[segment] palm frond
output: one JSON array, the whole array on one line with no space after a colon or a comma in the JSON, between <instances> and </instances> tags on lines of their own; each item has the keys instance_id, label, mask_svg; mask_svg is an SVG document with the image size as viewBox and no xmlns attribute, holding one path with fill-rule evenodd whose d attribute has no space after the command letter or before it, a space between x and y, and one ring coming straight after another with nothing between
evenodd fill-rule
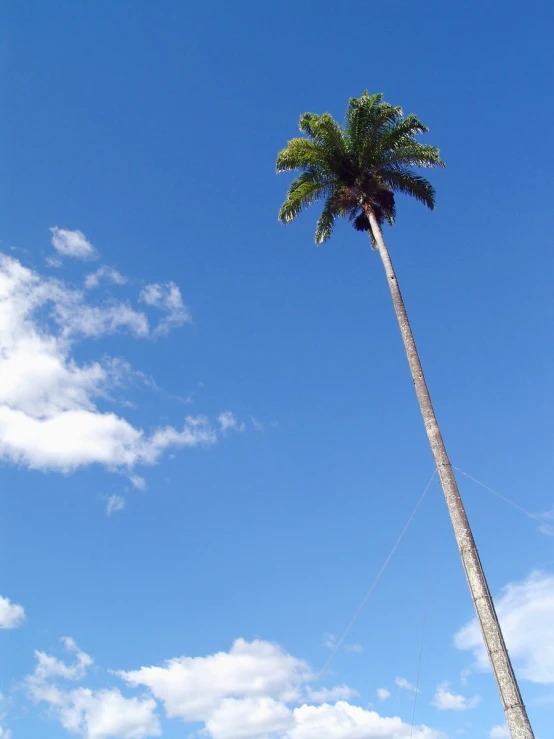
<instances>
[{"instance_id":1,"label":"palm frond","mask_svg":"<svg viewBox=\"0 0 554 739\"><path fill-rule=\"evenodd\" d=\"M338 217L341 215L333 201L333 195L331 194L326 201L321 214L317 222L315 234L315 243L319 245L325 242L331 237L334 225Z\"/></svg>"},{"instance_id":2,"label":"palm frond","mask_svg":"<svg viewBox=\"0 0 554 739\"><path fill-rule=\"evenodd\" d=\"M383 94L379 93L370 95L366 89L359 98L350 97L346 113L345 128L350 144L355 148L357 143L365 138L374 120L376 110L382 104Z\"/></svg>"},{"instance_id":3,"label":"palm frond","mask_svg":"<svg viewBox=\"0 0 554 739\"><path fill-rule=\"evenodd\" d=\"M380 172L380 177L393 191L403 193L409 195L425 205L430 209L434 211L435 203L435 189L427 179L407 169L399 168L390 168Z\"/></svg>"},{"instance_id":4,"label":"palm frond","mask_svg":"<svg viewBox=\"0 0 554 739\"><path fill-rule=\"evenodd\" d=\"M440 157L440 150L436 147L422 144L416 141L413 141L394 148L387 149L380 154L376 156L374 164L377 169L382 166L396 165L406 167L436 167L445 168L445 164Z\"/></svg>"},{"instance_id":5,"label":"palm frond","mask_svg":"<svg viewBox=\"0 0 554 739\"><path fill-rule=\"evenodd\" d=\"M300 116L299 123L299 130L312 138L314 138L313 126L317 124L320 116L314 113L305 113Z\"/></svg>"},{"instance_id":6,"label":"palm frond","mask_svg":"<svg viewBox=\"0 0 554 739\"><path fill-rule=\"evenodd\" d=\"M285 148L280 151L277 157L276 168L278 173L298 169L303 170L309 167L325 167L325 157L321 147L313 141L305 138L298 137L290 140Z\"/></svg>"},{"instance_id":7,"label":"palm frond","mask_svg":"<svg viewBox=\"0 0 554 739\"><path fill-rule=\"evenodd\" d=\"M402 111L400 107L395 107L383 101L382 93L371 95L365 92L358 98L350 98L346 119L346 131L350 154L361 164L366 160L368 150L376 149L376 143L379 137L380 130L384 127L393 125L402 117Z\"/></svg>"},{"instance_id":8,"label":"palm frond","mask_svg":"<svg viewBox=\"0 0 554 739\"><path fill-rule=\"evenodd\" d=\"M329 113L325 113L313 124L312 129L314 133L313 138L324 146L328 152L334 154L335 157L340 158L346 154L346 150L343 132L341 126L333 118Z\"/></svg>"},{"instance_id":9,"label":"palm frond","mask_svg":"<svg viewBox=\"0 0 554 739\"><path fill-rule=\"evenodd\" d=\"M428 128L413 114L409 114L403 118L399 118L391 123L394 123L385 131L381 137L380 143L383 148L393 148L398 145L406 142L410 142L414 141L416 135L428 132Z\"/></svg>"},{"instance_id":10,"label":"palm frond","mask_svg":"<svg viewBox=\"0 0 554 739\"><path fill-rule=\"evenodd\" d=\"M316 201L331 194L333 190L333 180L323 177L312 171L307 171L300 174L290 185L287 194L287 198L279 211L278 218L282 223L290 223L306 208Z\"/></svg>"},{"instance_id":11,"label":"palm frond","mask_svg":"<svg viewBox=\"0 0 554 739\"><path fill-rule=\"evenodd\" d=\"M316 242L321 243L329 238L337 218L342 217L349 219L357 230L368 231L374 241L366 211L371 206L379 224L394 223L396 215L395 193L402 193L412 196L433 210L435 203L435 192L431 183L413 170L425 167L445 167L437 147L419 143L417 137L427 132L427 127L414 115L404 116L401 108L385 102L381 93L371 95L365 90L361 96L349 99L344 126L340 126L329 114L304 113L300 118L299 127L306 138L293 138L277 156L277 172L296 170L301 172L289 187L286 200L279 213L279 219L285 223L291 222L304 209L316 201L325 198L325 204L316 228Z\"/></svg>"}]
</instances>

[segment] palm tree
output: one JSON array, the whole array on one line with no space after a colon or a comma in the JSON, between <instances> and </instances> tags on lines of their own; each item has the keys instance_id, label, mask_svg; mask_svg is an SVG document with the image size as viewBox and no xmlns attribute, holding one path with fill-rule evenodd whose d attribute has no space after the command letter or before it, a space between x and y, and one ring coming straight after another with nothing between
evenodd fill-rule
<instances>
[{"instance_id":1,"label":"palm tree","mask_svg":"<svg viewBox=\"0 0 554 739\"><path fill-rule=\"evenodd\" d=\"M394 224L396 212L395 194L403 193L413 197L431 209L435 207L435 192L432 184L413 169L423 167L444 167L438 148L420 143L416 137L428 130L415 115L404 116L402 109L386 103L382 95L365 93L349 100L344 127L327 114L306 113L300 116L299 129L306 136L291 139L277 157L277 172L300 171L289 187L287 197L279 212L279 220L286 224L292 222L303 210L316 201L323 200L323 208L316 227L315 240L318 245L330 238L336 219L347 217L357 231L368 232L372 247L378 251L383 264L427 434L442 486L471 593L497 683L512 739L533 739L533 734L502 634L494 606L450 461L439 428L395 272L381 230L384 223Z\"/></svg>"}]
</instances>

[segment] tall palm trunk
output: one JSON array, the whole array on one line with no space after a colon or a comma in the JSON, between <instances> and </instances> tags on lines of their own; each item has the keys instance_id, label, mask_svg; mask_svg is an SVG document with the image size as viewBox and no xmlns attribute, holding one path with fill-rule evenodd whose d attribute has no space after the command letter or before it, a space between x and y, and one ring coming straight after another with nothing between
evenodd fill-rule
<instances>
[{"instance_id":1,"label":"tall palm trunk","mask_svg":"<svg viewBox=\"0 0 554 739\"><path fill-rule=\"evenodd\" d=\"M400 290L390 257L378 223L371 206L364 205L384 267L407 356L427 434L442 486L467 579L494 674L496 679L509 729L512 739L535 739L514 673L491 596L465 510L437 421Z\"/></svg>"}]
</instances>

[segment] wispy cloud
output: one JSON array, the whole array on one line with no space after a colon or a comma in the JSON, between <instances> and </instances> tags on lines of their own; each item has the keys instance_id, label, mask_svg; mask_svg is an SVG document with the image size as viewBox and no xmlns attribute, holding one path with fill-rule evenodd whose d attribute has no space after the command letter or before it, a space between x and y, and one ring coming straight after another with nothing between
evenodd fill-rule
<instances>
[{"instance_id":1,"label":"wispy cloud","mask_svg":"<svg viewBox=\"0 0 554 739\"><path fill-rule=\"evenodd\" d=\"M326 648L331 650L335 648L336 644L336 637L334 634L326 632L323 636L322 646L326 647Z\"/></svg>"},{"instance_id":2,"label":"wispy cloud","mask_svg":"<svg viewBox=\"0 0 554 739\"><path fill-rule=\"evenodd\" d=\"M364 650L363 646L361 644L357 643L349 643L344 646L345 651L348 652L356 654L361 654Z\"/></svg>"},{"instance_id":3,"label":"wispy cloud","mask_svg":"<svg viewBox=\"0 0 554 739\"><path fill-rule=\"evenodd\" d=\"M46 681L53 679L60 678L67 681L77 681L82 679L85 675L88 669L93 663L93 659L87 654L79 648L73 638L69 637L62 637L61 641L65 649L73 658L73 663L69 665L53 656L41 651L35 651L35 655L37 662L33 675L28 678L28 685L33 691L41 689Z\"/></svg>"},{"instance_id":4,"label":"wispy cloud","mask_svg":"<svg viewBox=\"0 0 554 739\"><path fill-rule=\"evenodd\" d=\"M376 692L378 697L379 701L383 702L387 700L391 696L391 692L388 690L384 688L378 688Z\"/></svg>"},{"instance_id":5,"label":"wispy cloud","mask_svg":"<svg viewBox=\"0 0 554 739\"><path fill-rule=\"evenodd\" d=\"M340 700L349 700L357 696L358 694L355 690L345 685L341 685L330 688L325 688L317 689L307 688L306 695L308 700L317 703L323 703L334 702Z\"/></svg>"},{"instance_id":6,"label":"wispy cloud","mask_svg":"<svg viewBox=\"0 0 554 739\"><path fill-rule=\"evenodd\" d=\"M108 266L104 265L93 273L89 273L85 278L84 283L86 289L92 289L97 287L102 283L106 283L118 285L124 285L127 283L127 279L116 270Z\"/></svg>"},{"instance_id":7,"label":"wispy cloud","mask_svg":"<svg viewBox=\"0 0 554 739\"><path fill-rule=\"evenodd\" d=\"M537 514L536 518L539 524L539 531L546 536L550 536L554 537L554 508L550 509L550 510Z\"/></svg>"},{"instance_id":8,"label":"wispy cloud","mask_svg":"<svg viewBox=\"0 0 554 739\"><path fill-rule=\"evenodd\" d=\"M245 425L243 422L239 423L232 411L227 410L221 413L217 418L218 424L219 422L221 432L224 433L231 430L238 431L245 431Z\"/></svg>"},{"instance_id":9,"label":"wispy cloud","mask_svg":"<svg viewBox=\"0 0 554 739\"><path fill-rule=\"evenodd\" d=\"M106 512L108 517L117 512L124 510L126 504L125 499L121 496L115 494L108 497L107 501L107 505Z\"/></svg>"},{"instance_id":10,"label":"wispy cloud","mask_svg":"<svg viewBox=\"0 0 554 739\"><path fill-rule=\"evenodd\" d=\"M140 476L136 474L129 474L129 480L133 486L137 489L142 491L146 489L146 481Z\"/></svg>"},{"instance_id":11,"label":"wispy cloud","mask_svg":"<svg viewBox=\"0 0 554 739\"><path fill-rule=\"evenodd\" d=\"M252 415L251 420L251 422L253 427L255 431L260 432L264 432L265 428L264 424L260 421L254 417Z\"/></svg>"},{"instance_id":12,"label":"wispy cloud","mask_svg":"<svg viewBox=\"0 0 554 739\"><path fill-rule=\"evenodd\" d=\"M158 324L154 331L154 335L158 336L167 334L172 329L192 321L189 308L184 305L180 290L174 282L170 281L165 283L154 283L146 285L142 290L140 294L140 300L148 305L165 312L166 314Z\"/></svg>"},{"instance_id":13,"label":"wispy cloud","mask_svg":"<svg viewBox=\"0 0 554 739\"><path fill-rule=\"evenodd\" d=\"M51 243L59 255L63 257L72 257L77 259L86 260L96 258L97 254L94 247L80 230L72 230L61 228L55 226L49 229L52 234Z\"/></svg>"},{"instance_id":14,"label":"wispy cloud","mask_svg":"<svg viewBox=\"0 0 554 739\"><path fill-rule=\"evenodd\" d=\"M396 685L402 689L409 692L418 693L422 692L418 688L403 677L397 677L395 680Z\"/></svg>"}]
</instances>

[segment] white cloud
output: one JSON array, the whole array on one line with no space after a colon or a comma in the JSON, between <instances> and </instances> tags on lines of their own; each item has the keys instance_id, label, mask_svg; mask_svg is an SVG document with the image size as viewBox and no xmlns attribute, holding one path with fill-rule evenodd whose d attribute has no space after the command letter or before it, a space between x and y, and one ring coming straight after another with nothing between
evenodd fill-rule
<instances>
[{"instance_id":1,"label":"white cloud","mask_svg":"<svg viewBox=\"0 0 554 739\"><path fill-rule=\"evenodd\" d=\"M238 422L235 416L232 412L227 410L219 414L217 418L218 424L219 422L221 432L224 433L230 430L244 431L246 424Z\"/></svg>"},{"instance_id":2,"label":"white cloud","mask_svg":"<svg viewBox=\"0 0 554 739\"><path fill-rule=\"evenodd\" d=\"M253 416L251 416L251 422L253 427L255 431L260 432L264 432L265 428L263 423Z\"/></svg>"},{"instance_id":3,"label":"white cloud","mask_svg":"<svg viewBox=\"0 0 554 739\"><path fill-rule=\"evenodd\" d=\"M68 665L45 652L36 651L37 665L33 674L27 678L26 683L31 698L37 702L46 702L50 706L52 714L68 732L90 739L142 739L159 736L161 732L158 719L155 714L156 702L150 697L136 698L125 698L118 689L103 689L95 691L82 687L69 690L56 684L55 680L72 681L82 680L93 661L91 657L78 648L73 639L67 637L62 640L67 651L74 655L74 664Z\"/></svg>"},{"instance_id":4,"label":"white cloud","mask_svg":"<svg viewBox=\"0 0 554 739\"><path fill-rule=\"evenodd\" d=\"M409 692L419 693L420 692L418 688L406 679L402 677L397 677L395 681L396 685L401 688Z\"/></svg>"},{"instance_id":5,"label":"white cloud","mask_svg":"<svg viewBox=\"0 0 554 739\"><path fill-rule=\"evenodd\" d=\"M23 606L11 602L9 598L0 596L0 629L11 629L16 628L21 625L25 617L25 612Z\"/></svg>"},{"instance_id":6,"label":"white cloud","mask_svg":"<svg viewBox=\"0 0 554 739\"><path fill-rule=\"evenodd\" d=\"M137 489L142 491L146 489L146 481L141 476L134 474L130 474L129 479L132 485Z\"/></svg>"},{"instance_id":7,"label":"white cloud","mask_svg":"<svg viewBox=\"0 0 554 739\"><path fill-rule=\"evenodd\" d=\"M101 282L105 282L119 285L123 285L127 283L127 279L116 270L108 266L104 265L99 268L99 269L92 273L86 275L84 283L86 289L90 289L98 287Z\"/></svg>"},{"instance_id":8,"label":"white cloud","mask_svg":"<svg viewBox=\"0 0 554 739\"><path fill-rule=\"evenodd\" d=\"M10 461L38 469L56 469L68 472L82 466L97 463L113 469L121 467L131 468L137 464L153 464L157 462L162 452L170 446L193 446L215 443L215 433L206 425L199 426L199 418L187 417L183 429L179 431L172 427L158 429L149 437L123 419L112 413L101 413L97 410L71 410L60 412L54 417L43 419L32 418L23 412L0 407L0 455Z\"/></svg>"},{"instance_id":9,"label":"white cloud","mask_svg":"<svg viewBox=\"0 0 554 739\"><path fill-rule=\"evenodd\" d=\"M108 517L115 513L120 511L125 508L125 499L121 496L115 494L108 497L107 501L107 505L106 512Z\"/></svg>"},{"instance_id":10,"label":"white cloud","mask_svg":"<svg viewBox=\"0 0 554 739\"><path fill-rule=\"evenodd\" d=\"M250 643L238 638L230 650L205 657L182 657L170 660L162 667L143 667L139 670L118 673L123 680L134 687L141 686L150 689L154 697L163 703L168 717L178 717L187 722L204 722L204 727L200 733L209 735L213 739L261 739L285 733L291 739L369 739L438 739L443 735L425 726L415 727L412 735L412 726L397 717L388 718L346 702L356 693L345 685L317 690L302 685L313 679L313 674L306 663L289 655L279 645L257 640ZM305 704L294 709L288 704L298 702L302 694L319 705Z\"/></svg>"},{"instance_id":11,"label":"white cloud","mask_svg":"<svg viewBox=\"0 0 554 739\"><path fill-rule=\"evenodd\" d=\"M0 721L4 722L7 716L6 712L4 711L5 699L4 695L0 692ZM11 730L4 727L0 725L0 739L12 739L12 734Z\"/></svg>"},{"instance_id":12,"label":"white cloud","mask_svg":"<svg viewBox=\"0 0 554 739\"><path fill-rule=\"evenodd\" d=\"M536 515L538 516L536 517L539 521L539 531L543 534L549 536L554 536L554 508Z\"/></svg>"},{"instance_id":13,"label":"white cloud","mask_svg":"<svg viewBox=\"0 0 554 739\"><path fill-rule=\"evenodd\" d=\"M391 692L388 690L384 688L378 688L376 692L377 692L378 699L381 701L386 701L391 696Z\"/></svg>"},{"instance_id":14,"label":"white cloud","mask_svg":"<svg viewBox=\"0 0 554 739\"><path fill-rule=\"evenodd\" d=\"M81 231L59 228L55 226L49 229L52 233L51 244L61 256L68 256L80 259L90 259L96 257L96 251L93 245L89 242Z\"/></svg>"},{"instance_id":15,"label":"white cloud","mask_svg":"<svg viewBox=\"0 0 554 739\"><path fill-rule=\"evenodd\" d=\"M51 713L66 730L87 739L143 739L160 735L160 725L156 715L157 701L162 702L168 718L179 718L188 723L199 723L184 733L220 739L276 739L286 733L288 739L402 739L444 739L440 732L426 726L413 726L397 716L387 717L347 702L356 694L346 685L316 690L309 685L315 678L307 664L284 651L279 645L259 640L249 642L238 638L229 651L196 658L182 657L170 660L160 667L143 667L135 671L110 673L128 685L147 689L150 694L132 698L125 698L118 688L110 687L95 691L82 686L69 688L59 682L82 680L93 661L70 639L64 639L65 647L74 655L73 664L66 664L52 656L37 652L38 665L26 682L31 697L37 702L48 703Z\"/></svg>"},{"instance_id":16,"label":"white cloud","mask_svg":"<svg viewBox=\"0 0 554 739\"><path fill-rule=\"evenodd\" d=\"M345 685L341 685L330 688L322 688L318 690L313 690L312 688L308 687L306 692L308 700L315 703L327 703L340 700L349 700L358 695L356 691Z\"/></svg>"},{"instance_id":17,"label":"white cloud","mask_svg":"<svg viewBox=\"0 0 554 739\"><path fill-rule=\"evenodd\" d=\"M336 636L333 634L328 632L323 635L323 640L322 645L327 648L331 650L335 648L336 644Z\"/></svg>"},{"instance_id":18,"label":"white cloud","mask_svg":"<svg viewBox=\"0 0 554 739\"><path fill-rule=\"evenodd\" d=\"M159 323L154 332L154 335L165 335L173 328L177 327L185 323L191 322L191 315L188 307L184 305L179 288L173 281L161 284L157 283L147 284L140 293L140 300L153 307L155 307L168 313Z\"/></svg>"},{"instance_id":19,"label":"white cloud","mask_svg":"<svg viewBox=\"0 0 554 739\"><path fill-rule=\"evenodd\" d=\"M205 733L209 734L213 739L248 739L252 737L264 737L285 732L291 723L292 712L285 704L265 696L238 699L230 698L223 699L205 723Z\"/></svg>"},{"instance_id":20,"label":"white cloud","mask_svg":"<svg viewBox=\"0 0 554 739\"><path fill-rule=\"evenodd\" d=\"M554 682L554 575L537 571L531 573L525 580L508 584L495 602L498 615L507 645L520 677L536 683L548 684ZM464 626L455 636L455 644L458 649L473 651L477 669L485 670L489 669L489 663L478 624L475 618Z\"/></svg>"},{"instance_id":21,"label":"white cloud","mask_svg":"<svg viewBox=\"0 0 554 739\"><path fill-rule=\"evenodd\" d=\"M509 739L510 735L507 725L497 725L492 728L489 734L491 739L505 739L503 738Z\"/></svg>"},{"instance_id":22,"label":"white cloud","mask_svg":"<svg viewBox=\"0 0 554 739\"><path fill-rule=\"evenodd\" d=\"M98 398L107 399L110 388L120 386L132 371L125 362L107 359L79 364L72 356L75 341L84 337L94 337L124 329L137 336L148 336L148 323L145 316L122 303L91 305L85 302L83 294L67 287L63 282L42 277L12 257L0 254L0 374L0 459L32 468L70 471L82 465L100 464L110 469L124 468L129 472L136 464L154 464L168 446L191 447L215 443L216 434L205 417L187 417L181 430L168 426L155 430L149 435L113 412L99 410L96 404Z\"/></svg>"},{"instance_id":23,"label":"white cloud","mask_svg":"<svg viewBox=\"0 0 554 739\"><path fill-rule=\"evenodd\" d=\"M178 717L186 721L204 721L208 719L224 699L268 696L283 701L292 700L299 695L299 685L310 676L310 671L304 662L289 655L277 645L259 640L248 642L238 638L233 644L229 652L221 652L205 657L181 657L170 660L163 666L142 667L138 670L118 673L121 678L132 686L143 686L149 688L157 699L162 701L169 717Z\"/></svg>"},{"instance_id":24,"label":"white cloud","mask_svg":"<svg viewBox=\"0 0 554 739\"><path fill-rule=\"evenodd\" d=\"M126 698L116 689L109 690L103 689L95 691L85 688L80 688L64 694L61 705L57 705L59 720L63 727L72 733L91 739L140 739L162 735L159 721L155 714L156 704L152 698Z\"/></svg>"},{"instance_id":25,"label":"white cloud","mask_svg":"<svg viewBox=\"0 0 554 739\"><path fill-rule=\"evenodd\" d=\"M87 670L93 663L92 658L80 649L71 637L63 637L61 639L66 651L74 656L74 660L73 664L69 665L56 658L41 651L35 651L35 656L37 660L37 665L33 674L28 683L32 691L35 687L38 691L45 682L54 678L62 678L63 680L74 681L81 680L85 675Z\"/></svg>"},{"instance_id":26,"label":"white cloud","mask_svg":"<svg viewBox=\"0 0 554 739\"><path fill-rule=\"evenodd\" d=\"M345 651L348 652L357 654L361 654L364 650L363 646L361 644L357 643L352 643L350 644L346 644L344 647Z\"/></svg>"},{"instance_id":27,"label":"white cloud","mask_svg":"<svg viewBox=\"0 0 554 739\"><path fill-rule=\"evenodd\" d=\"M238 639L229 651L198 658L183 657L170 660L162 667L143 667L139 670L118 673L121 678L132 686L148 687L155 698L163 703L168 717L178 717L187 722L203 722L204 728L199 732L215 739L264 739L285 733L291 739L371 739L440 739L443 734L425 726L413 727L398 717L386 717L346 702L356 694L352 689L345 685L317 690L308 686L314 675L306 663L291 656L277 645L258 640L251 642ZM302 693L308 702L296 708L289 706L301 699Z\"/></svg>"},{"instance_id":28,"label":"white cloud","mask_svg":"<svg viewBox=\"0 0 554 739\"><path fill-rule=\"evenodd\" d=\"M444 736L439 732L426 726L414 727L413 732L411 724L404 722L400 717L384 717L374 711L355 706L343 701L339 701L334 706L326 704L319 706L304 705L294 710L295 724L288 734L291 739L346 739L439 739Z\"/></svg>"},{"instance_id":29,"label":"white cloud","mask_svg":"<svg viewBox=\"0 0 554 739\"><path fill-rule=\"evenodd\" d=\"M462 695L453 693L448 682L443 682L437 686L436 692L433 701L433 705L440 710L445 711L443 710L463 711L474 708L478 705L479 701L478 695L470 699Z\"/></svg>"},{"instance_id":30,"label":"white cloud","mask_svg":"<svg viewBox=\"0 0 554 739\"><path fill-rule=\"evenodd\" d=\"M70 337L94 337L126 331L137 337L148 337L150 331L147 317L142 313L133 309L129 304L119 301L110 301L99 306L87 305L83 303L81 294L76 292L72 293L65 292L57 301L54 308L56 320L63 328L63 336Z\"/></svg>"},{"instance_id":31,"label":"white cloud","mask_svg":"<svg viewBox=\"0 0 554 739\"><path fill-rule=\"evenodd\" d=\"M52 268L58 269L62 267L63 265L63 260L58 257L53 256L49 256L44 259L46 260L45 261L46 265Z\"/></svg>"}]
</instances>

